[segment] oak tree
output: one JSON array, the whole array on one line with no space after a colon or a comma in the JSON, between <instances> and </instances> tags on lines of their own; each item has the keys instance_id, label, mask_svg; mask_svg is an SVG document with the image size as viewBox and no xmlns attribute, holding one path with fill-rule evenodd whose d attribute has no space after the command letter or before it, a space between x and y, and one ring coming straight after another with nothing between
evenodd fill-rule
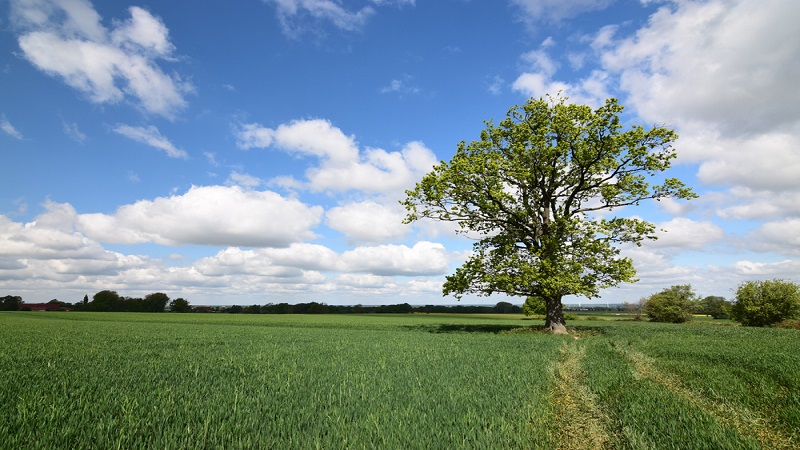
<instances>
[{"instance_id":1,"label":"oak tree","mask_svg":"<svg viewBox=\"0 0 800 450\"><path fill-rule=\"evenodd\" d=\"M479 140L459 143L453 158L434 167L407 195L403 203L408 210L407 223L422 219L456 222L460 233L478 236L469 259L446 279L442 292L460 297L466 294L488 295L502 293L513 296L542 298L546 305L546 327L557 333L566 332L561 298L568 295L597 297L601 289L636 280L632 260L620 255L620 243L641 244L642 240L655 238L653 224L635 217L608 217L609 211L639 204L642 200L672 197L688 199L696 195L678 179L660 177L677 155L671 143L678 137L672 130L659 126L648 129L638 125L624 128L620 118L623 107L613 98L598 108L568 103L566 97L547 97L513 107L497 126L488 120Z\"/></svg>"}]
</instances>

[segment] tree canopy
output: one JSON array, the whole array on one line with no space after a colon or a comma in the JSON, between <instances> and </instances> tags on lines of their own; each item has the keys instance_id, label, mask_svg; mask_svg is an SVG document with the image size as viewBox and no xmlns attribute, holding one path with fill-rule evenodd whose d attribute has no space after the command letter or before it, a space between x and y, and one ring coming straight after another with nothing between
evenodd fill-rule
<instances>
[{"instance_id":1,"label":"tree canopy","mask_svg":"<svg viewBox=\"0 0 800 450\"><path fill-rule=\"evenodd\" d=\"M735 301L730 308L730 315L732 319L746 326L762 326L773 325L787 319L800 317L800 285L787 280L775 279L760 281L750 281L743 283L737 288Z\"/></svg>"},{"instance_id":2,"label":"tree canopy","mask_svg":"<svg viewBox=\"0 0 800 450\"><path fill-rule=\"evenodd\" d=\"M662 178L651 184L650 180L669 168L677 154L671 144L678 137L672 130L658 126L647 130L641 126L633 126L624 131L619 115L623 109L614 98L598 108L568 103L566 98L559 96L526 101L525 105L512 107L503 121L496 125L489 120L477 141L459 143L455 154L449 162L441 162L416 185L402 202L408 211L406 222L428 219L458 223L460 232L478 236L471 257L446 280L442 292L460 297L466 294L489 295L496 293L544 299L547 307L546 326L556 332L565 332L561 298L567 295L596 297L601 289L636 280L632 260L620 256L619 243L639 244L645 239L654 239L655 227L650 223L634 217L606 217L598 215L618 208L638 205L642 200L672 197L688 199L696 195L676 178Z\"/></svg>"},{"instance_id":3,"label":"tree canopy","mask_svg":"<svg viewBox=\"0 0 800 450\"><path fill-rule=\"evenodd\" d=\"M660 322L679 323L683 323L692 320L692 313L698 304L697 297L691 286L692 285L675 285L651 296L647 299L644 308L646 313L652 321Z\"/></svg>"}]
</instances>

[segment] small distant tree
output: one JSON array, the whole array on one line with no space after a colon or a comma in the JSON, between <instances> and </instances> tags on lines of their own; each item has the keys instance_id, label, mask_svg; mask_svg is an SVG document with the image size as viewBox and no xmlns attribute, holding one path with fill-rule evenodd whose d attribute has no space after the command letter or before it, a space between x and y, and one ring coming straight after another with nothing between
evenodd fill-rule
<instances>
[{"instance_id":1,"label":"small distant tree","mask_svg":"<svg viewBox=\"0 0 800 450\"><path fill-rule=\"evenodd\" d=\"M541 315L546 314L546 305L545 301L541 297L535 296L528 296L522 308L523 312L526 316Z\"/></svg>"},{"instance_id":2,"label":"small distant tree","mask_svg":"<svg viewBox=\"0 0 800 450\"><path fill-rule=\"evenodd\" d=\"M641 298L636 302L632 303L626 302L623 303L623 309L627 312L633 316L634 320L640 321L646 305L648 298Z\"/></svg>"},{"instance_id":3,"label":"small distant tree","mask_svg":"<svg viewBox=\"0 0 800 450\"><path fill-rule=\"evenodd\" d=\"M170 299L167 294L158 292L159 293L152 293L145 296L142 302L142 307L144 311L149 312L163 312Z\"/></svg>"},{"instance_id":4,"label":"small distant tree","mask_svg":"<svg viewBox=\"0 0 800 450\"><path fill-rule=\"evenodd\" d=\"M169 304L170 311L174 312L183 313L191 312L192 310L191 306L187 300L182 298L173 299Z\"/></svg>"},{"instance_id":5,"label":"small distant tree","mask_svg":"<svg viewBox=\"0 0 800 450\"><path fill-rule=\"evenodd\" d=\"M504 314L515 314L521 312L521 308L520 307L509 302L501 301L496 304L493 308L495 313Z\"/></svg>"},{"instance_id":6,"label":"small distant tree","mask_svg":"<svg viewBox=\"0 0 800 450\"><path fill-rule=\"evenodd\" d=\"M696 296L690 285L675 285L651 296L646 300L645 307L645 313L650 317L651 321L675 323L682 323L692 320L692 312L696 305Z\"/></svg>"},{"instance_id":7,"label":"small distant tree","mask_svg":"<svg viewBox=\"0 0 800 450\"><path fill-rule=\"evenodd\" d=\"M709 315L715 319L727 319L729 315L729 307L730 305L724 297L716 296L708 296L703 298L700 304L701 308L700 309L701 313Z\"/></svg>"},{"instance_id":8,"label":"small distant tree","mask_svg":"<svg viewBox=\"0 0 800 450\"><path fill-rule=\"evenodd\" d=\"M87 306L88 311L120 311L123 305L123 300L116 291L104 290L95 294L91 302Z\"/></svg>"},{"instance_id":9,"label":"small distant tree","mask_svg":"<svg viewBox=\"0 0 800 450\"><path fill-rule=\"evenodd\" d=\"M795 283L778 279L766 281L751 281L741 284L737 289L735 302L730 306L730 315L733 320L747 326L761 326L772 325L787 319L800 317L800 287Z\"/></svg>"}]
</instances>

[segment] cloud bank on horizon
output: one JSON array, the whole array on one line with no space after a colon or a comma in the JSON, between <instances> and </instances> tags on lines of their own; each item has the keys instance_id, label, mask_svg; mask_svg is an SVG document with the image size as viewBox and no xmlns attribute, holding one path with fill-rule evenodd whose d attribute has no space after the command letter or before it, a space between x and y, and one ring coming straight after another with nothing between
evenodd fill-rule
<instances>
[{"instance_id":1,"label":"cloud bank on horizon","mask_svg":"<svg viewBox=\"0 0 800 450\"><path fill-rule=\"evenodd\" d=\"M311 301L351 304L455 302L440 295L442 282L464 259L472 243L453 234L453 225L432 223L403 224L404 211L398 201L437 161L450 159L458 141L477 139L486 119L501 119L509 107L530 98L561 92L575 102L599 106L608 97L620 98L628 123L667 124L680 134L675 175L692 185L701 198L688 202L664 201L618 212L645 218L664 230L656 242L623 251L634 259L641 282L605 291L600 303L631 301L675 284L692 284L699 294L730 296L739 282L776 277L800 282L800 90L800 33L791 21L800 15L800 3L775 0L613 0L484 2L391 0L262 0L222 6L205 0L186 5L103 4L86 0L11 0L1 14L0 146L4 157L0 198L0 295L21 295L27 301L76 301L106 288L132 297L158 291L199 304L256 304ZM493 303L505 298L473 299L468 302Z\"/></svg>"}]
</instances>

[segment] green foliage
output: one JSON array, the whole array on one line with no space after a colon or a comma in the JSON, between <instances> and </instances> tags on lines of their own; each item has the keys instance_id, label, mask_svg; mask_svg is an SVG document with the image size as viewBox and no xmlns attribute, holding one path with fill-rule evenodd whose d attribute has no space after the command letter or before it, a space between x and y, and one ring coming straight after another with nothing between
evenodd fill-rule
<instances>
[{"instance_id":1,"label":"green foliage","mask_svg":"<svg viewBox=\"0 0 800 450\"><path fill-rule=\"evenodd\" d=\"M91 302L87 306L87 310L92 311L122 311L123 298L115 291L108 290L104 290L95 294Z\"/></svg>"},{"instance_id":2,"label":"green foliage","mask_svg":"<svg viewBox=\"0 0 800 450\"><path fill-rule=\"evenodd\" d=\"M173 300L169 303L169 307L171 312L184 313L191 312L192 308L189 302L185 299L181 298L178 298Z\"/></svg>"},{"instance_id":3,"label":"green foliage","mask_svg":"<svg viewBox=\"0 0 800 450\"><path fill-rule=\"evenodd\" d=\"M654 225L640 219L613 217L595 220L590 216L597 211L612 211L620 207L638 205L642 200L672 197L691 199L696 195L678 179L668 178L661 184L650 184L648 178L667 170L676 154L671 144L678 136L662 126L647 130L638 125L624 131L619 116L623 108L612 98L598 109L567 103L564 97L531 99L521 106L514 106L496 127L490 120L478 141L460 143L453 158L438 165L411 190L403 203L409 212L405 222L426 218L458 223L461 232L482 236L474 245L473 255L446 280L443 291L460 298L464 294L490 295L496 292L522 297L537 296L544 299L548 308L547 320L561 321L561 297L572 294L595 298L601 289L636 280L632 260L620 256L618 244L629 243L638 245L646 239L654 239Z\"/></svg>"},{"instance_id":4,"label":"green foliage","mask_svg":"<svg viewBox=\"0 0 800 450\"><path fill-rule=\"evenodd\" d=\"M659 322L682 323L692 320L692 313L696 306L696 296L690 285L675 285L651 296L647 300L644 309L646 313L652 321Z\"/></svg>"},{"instance_id":5,"label":"green foliage","mask_svg":"<svg viewBox=\"0 0 800 450\"><path fill-rule=\"evenodd\" d=\"M522 308L523 312L526 316L538 315L542 315L546 314L546 305L544 301L541 297L533 296L528 296L525 301Z\"/></svg>"},{"instance_id":6,"label":"green foliage","mask_svg":"<svg viewBox=\"0 0 800 450\"><path fill-rule=\"evenodd\" d=\"M493 307L494 313L505 314L517 314L523 311L522 310L521 307L508 302L499 302Z\"/></svg>"},{"instance_id":7,"label":"green foliage","mask_svg":"<svg viewBox=\"0 0 800 450\"><path fill-rule=\"evenodd\" d=\"M17 311L22 303L22 297L16 296L6 295L8 296L0 297L0 311Z\"/></svg>"},{"instance_id":8,"label":"green foliage","mask_svg":"<svg viewBox=\"0 0 800 450\"><path fill-rule=\"evenodd\" d=\"M743 283L737 289L735 302L730 308L730 315L732 319L746 326L760 326L773 325L784 320L800 317L800 286L795 283L778 279L764 281L751 281Z\"/></svg>"},{"instance_id":9,"label":"green foliage","mask_svg":"<svg viewBox=\"0 0 800 450\"><path fill-rule=\"evenodd\" d=\"M152 293L145 296L142 302L141 312L163 312L166 306L170 299L167 294L162 293Z\"/></svg>"},{"instance_id":10,"label":"green foliage","mask_svg":"<svg viewBox=\"0 0 800 450\"><path fill-rule=\"evenodd\" d=\"M700 313L709 315L715 319L727 319L729 316L730 303L723 297L717 296L707 296L701 300L700 305L701 306Z\"/></svg>"}]
</instances>

